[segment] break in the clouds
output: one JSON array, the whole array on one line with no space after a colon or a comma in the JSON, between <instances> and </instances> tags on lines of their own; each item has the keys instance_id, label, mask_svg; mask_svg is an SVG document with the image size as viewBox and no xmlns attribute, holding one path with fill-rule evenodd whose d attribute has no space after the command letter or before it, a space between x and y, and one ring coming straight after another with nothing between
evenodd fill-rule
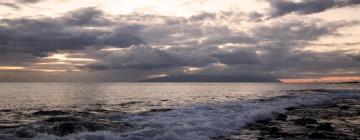
<instances>
[{"instance_id":1,"label":"break in the clouds","mask_svg":"<svg viewBox=\"0 0 360 140\"><path fill-rule=\"evenodd\" d=\"M226 10L208 11L194 2L185 1L178 6L192 7L199 7L200 11L194 12L189 16L182 16L178 14L171 15L160 12L142 12L138 9L132 12L117 14L109 11L106 6L97 6L101 1L89 7L80 7L69 10L55 16L41 15L13 17L11 14L0 19L0 76L2 81L184 81L267 82L279 79L313 77L340 76L359 76L359 40L355 31L359 29L360 19L356 17L342 20L334 20L330 17L315 15L321 14L335 8L339 9L356 8L359 2L355 0L341 1L320 0L316 1L311 0L295 1L275 0L273 1L255 1L259 4L268 5L264 8L254 7L251 11L239 8L230 8ZM24 5L43 6L42 3L48 4L46 0L36 0L24 2L19 0L0 4L10 7L8 12L15 12L10 9L25 10ZM292 16L283 16L291 13L298 13ZM314 13L315 17L306 16ZM355 14L357 9L352 9Z\"/></svg>"}]
</instances>

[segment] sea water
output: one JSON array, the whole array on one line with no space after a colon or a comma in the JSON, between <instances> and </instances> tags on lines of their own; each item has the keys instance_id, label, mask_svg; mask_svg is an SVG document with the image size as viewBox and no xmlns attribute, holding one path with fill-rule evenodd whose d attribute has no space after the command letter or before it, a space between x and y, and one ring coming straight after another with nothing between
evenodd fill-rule
<instances>
[{"instance_id":1,"label":"sea water","mask_svg":"<svg viewBox=\"0 0 360 140\"><path fill-rule=\"evenodd\" d=\"M330 103L336 99L345 98L360 98L360 86L355 84L293 84L271 83L117 83L113 83L0 83L0 139L52 139L56 140L79 139L99 140L128 139L191 140L212 139L216 137L229 135L246 126L259 120L272 118L278 113L284 112L287 107L307 106Z\"/></svg>"}]
</instances>

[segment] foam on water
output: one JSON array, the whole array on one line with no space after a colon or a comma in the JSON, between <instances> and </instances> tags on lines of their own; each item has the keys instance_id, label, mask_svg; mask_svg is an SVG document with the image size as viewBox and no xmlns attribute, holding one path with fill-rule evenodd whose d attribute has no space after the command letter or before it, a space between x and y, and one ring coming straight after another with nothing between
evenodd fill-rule
<instances>
[{"instance_id":1,"label":"foam on water","mask_svg":"<svg viewBox=\"0 0 360 140\"><path fill-rule=\"evenodd\" d=\"M138 114L134 114L126 116L125 119L135 124L136 129L132 131L121 133L116 133L103 131L99 132L84 132L70 135L63 137L59 137L51 135L41 134L37 135L34 139L58 140L62 139L67 140L84 140L113 140L117 139L132 140L144 139L153 140L153 139L160 140L206 140L223 135L227 135L256 121L274 117L278 113L285 112L286 108L290 107L307 106L325 104L333 101L337 99L350 98L360 98L360 92L340 91L330 93L295 94L276 97L264 100L247 100L235 101L218 104L208 104L196 105L177 109L165 112L158 112L146 115ZM116 115L111 118L117 119ZM121 116L122 121L125 116Z\"/></svg>"}]
</instances>

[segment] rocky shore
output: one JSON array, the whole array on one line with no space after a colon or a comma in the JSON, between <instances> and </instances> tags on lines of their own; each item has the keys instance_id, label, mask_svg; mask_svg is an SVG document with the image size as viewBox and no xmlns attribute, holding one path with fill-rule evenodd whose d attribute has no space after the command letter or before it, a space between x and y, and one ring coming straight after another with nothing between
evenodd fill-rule
<instances>
[{"instance_id":1,"label":"rocky shore","mask_svg":"<svg viewBox=\"0 0 360 140\"><path fill-rule=\"evenodd\" d=\"M283 114L278 114L276 118L272 120L265 120L259 121L254 124L240 130L236 133L229 136L214 138L218 140L276 140L315 140L321 139L340 140L355 140L360 139L360 99L341 99L333 102L332 104L317 106L294 108L287 108L287 111Z\"/></svg>"}]
</instances>

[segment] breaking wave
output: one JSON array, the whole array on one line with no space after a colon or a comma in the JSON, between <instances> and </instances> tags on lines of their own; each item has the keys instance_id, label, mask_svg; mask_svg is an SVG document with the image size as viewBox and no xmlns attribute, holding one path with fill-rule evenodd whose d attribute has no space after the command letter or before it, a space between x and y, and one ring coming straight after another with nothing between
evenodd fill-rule
<instances>
[{"instance_id":1,"label":"breaking wave","mask_svg":"<svg viewBox=\"0 0 360 140\"><path fill-rule=\"evenodd\" d=\"M126 121L134 125L131 130L120 132L107 131L85 132L81 132L61 137L48 134L38 134L32 139L55 140L138 140L170 140L208 140L218 136L228 135L250 124L260 120L269 119L274 117L279 113L285 112L287 108L294 107L308 106L325 104L333 102L338 99L355 98L360 98L360 92L347 90L324 90L320 92L314 91L311 93L292 94L260 100L244 100L215 104L207 104L197 105L171 110L157 111L146 113L147 114L142 113L123 115L125 114L107 116L115 121L117 120Z\"/></svg>"}]
</instances>

